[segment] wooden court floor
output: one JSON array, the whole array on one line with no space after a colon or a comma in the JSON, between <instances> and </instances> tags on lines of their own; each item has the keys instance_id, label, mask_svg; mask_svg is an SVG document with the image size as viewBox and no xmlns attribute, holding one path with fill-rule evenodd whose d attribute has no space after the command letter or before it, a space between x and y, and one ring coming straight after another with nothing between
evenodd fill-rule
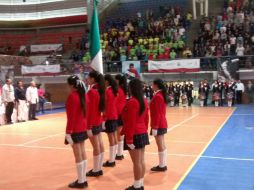
<instances>
[{"instance_id":1,"label":"wooden court floor","mask_svg":"<svg viewBox=\"0 0 254 190\"><path fill-rule=\"evenodd\" d=\"M58 113L39 117L40 120L0 127L0 190L68 190L67 184L76 179L76 173L73 154L69 146L64 145L65 113ZM168 151L168 171L165 173L150 173L150 168L158 163L158 157L156 145L153 137L150 137L150 145L146 147L146 152L145 157L146 163L145 190L167 190L176 189L211 142L233 112L235 108L203 108L195 107L193 108L168 108L167 116L169 125L169 131L166 136L166 140ZM89 190L122 190L133 183L132 170L132 164L128 153L126 152L124 161L117 161L116 168L108 168L104 169L104 176L97 178L88 178ZM92 169L92 148L89 141L86 141L86 147L88 159L88 169ZM106 150L105 159L108 159L108 143L106 135L104 133L105 146Z\"/></svg>"}]
</instances>

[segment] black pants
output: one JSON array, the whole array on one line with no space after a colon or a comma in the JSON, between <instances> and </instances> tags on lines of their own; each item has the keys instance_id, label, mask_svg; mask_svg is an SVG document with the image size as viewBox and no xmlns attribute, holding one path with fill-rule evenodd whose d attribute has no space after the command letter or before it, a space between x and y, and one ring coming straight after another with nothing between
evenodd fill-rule
<instances>
[{"instance_id":1,"label":"black pants","mask_svg":"<svg viewBox=\"0 0 254 190\"><path fill-rule=\"evenodd\" d=\"M36 104L30 104L29 107L29 120L35 119L36 109Z\"/></svg>"},{"instance_id":2,"label":"black pants","mask_svg":"<svg viewBox=\"0 0 254 190\"><path fill-rule=\"evenodd\" d=\"M242 104L242 91L236 91L236 96L237 104Z\"/></svg>"},{"instance_id":3,"label":"black pants","mask_svg":"<svg viewBox=\"0 0 254 190\"><path fill-rule=\"evenodd\" d=\"M208 103L208 99L207 96L204 100L204 106L207 106L208 105L207 101Z\"/></svg>"},{"instance_id":4,"label":"black pants","mask_svg":"<svg viewBox=\"0 0 254 190\"><path fill-rule=\"evenodd\" d=\"M188 96L188 106L191 106L192 102L193 104L193 100L192 96Z\"/></svg>"},{"instance_id":5,"label":"black pants","mask_svg":"<svg viewBox=\"0 0 254 190\"><path fill-rule=\"evenodd\" d=\"M177 94L176 96L175 94L174 100L175 106L179 106L180 97L181 96Z\"/></svg>"},{"instance_id":6,"label":"black pants","mask_svg":"<svg viewBox=\"0 0 254 190\"><path fill-rule=\"evenodd\" d=\"M14 106L14 102L8 102L6 106L6 117L7 123L11 123L12 121L11 117L13 112Z\"/></svg>"}]
</instances>

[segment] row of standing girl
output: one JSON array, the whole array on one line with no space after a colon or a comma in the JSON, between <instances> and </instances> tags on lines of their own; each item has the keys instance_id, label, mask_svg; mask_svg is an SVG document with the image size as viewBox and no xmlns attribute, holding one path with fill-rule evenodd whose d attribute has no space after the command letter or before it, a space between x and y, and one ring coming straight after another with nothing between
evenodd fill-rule
<instances>
[{"instance_id":1,"label":"row of standing girl","mask_svg":"<svg viewBox=\"0 0 254 190\"><path fill-rule=\"evenodd\" d=\"M89 88L87 93L85 85L77 76L70 76L67 81L70 87L71 91L66 103L67 122L65 143L71 145L72 147L76 163L78 179L68 186L72 188L84 188L88 186L86 177L98 177L103 175L102 167L115 167L115 159L120 160L124 159L123 150L128 150L133 163L134 183L125 190L144 190L145 161L144 160L145 146L149 144L148 130L149 116L149 107L143 93L143 83L138 79L131 80L127 89L127 81L124 76L118 75L114 78L110 75L103 75L95 71L91 71L88 77ZM159 165L150 169L155 172L162 172L167 170L167 151L164 140L164 136L167 132L166 108L167 102L167 90L162 80L158 79L153 82L154 96L150 103L150 115L151 135L154 136L158 147L159 157ZM87 159L85 149L85 140L89 138L93 148L93 169L86 171ZM104 157L104 147L102 137L103 130L107 134L109 142L109 159L103 163ZM129 93L130 97L127 101L127 93Z\"/></svg>"}]
</instances>

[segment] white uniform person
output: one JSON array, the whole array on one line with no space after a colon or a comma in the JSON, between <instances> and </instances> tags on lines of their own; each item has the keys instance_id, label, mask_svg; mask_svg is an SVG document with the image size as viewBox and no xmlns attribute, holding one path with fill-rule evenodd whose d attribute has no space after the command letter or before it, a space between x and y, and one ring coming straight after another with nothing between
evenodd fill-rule
<instances>
[{"instance_id":1,"label":"white uniform person","mask_svg":"<svg viewBox=\"0 0 254 190\"><path fill-rule=\"evenodd\" d=\"M29 103L29 112L28 116L29 120L39 120L35 117L36 111L36 107L39 99L38 96L38 91L36 85L36 84L33 80L30 84L30 87L27 88L26 95L27 102Z\"/></svg>"}]
</instances>

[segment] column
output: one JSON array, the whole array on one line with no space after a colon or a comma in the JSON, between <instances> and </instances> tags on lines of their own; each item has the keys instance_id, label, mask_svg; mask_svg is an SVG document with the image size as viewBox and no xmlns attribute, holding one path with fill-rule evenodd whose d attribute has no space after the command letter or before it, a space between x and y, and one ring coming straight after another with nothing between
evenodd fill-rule
<instances>
[{"instance_id":1,"label":"column","mask_svg":"<svg viewBox=\"0 0 254 190\"><path fill-rule=\"evenodd\" d=\"M196 0L192 0L193 4L193 19L196 20L197 19L196 8Z\"/></svg>"}]
</instances>

